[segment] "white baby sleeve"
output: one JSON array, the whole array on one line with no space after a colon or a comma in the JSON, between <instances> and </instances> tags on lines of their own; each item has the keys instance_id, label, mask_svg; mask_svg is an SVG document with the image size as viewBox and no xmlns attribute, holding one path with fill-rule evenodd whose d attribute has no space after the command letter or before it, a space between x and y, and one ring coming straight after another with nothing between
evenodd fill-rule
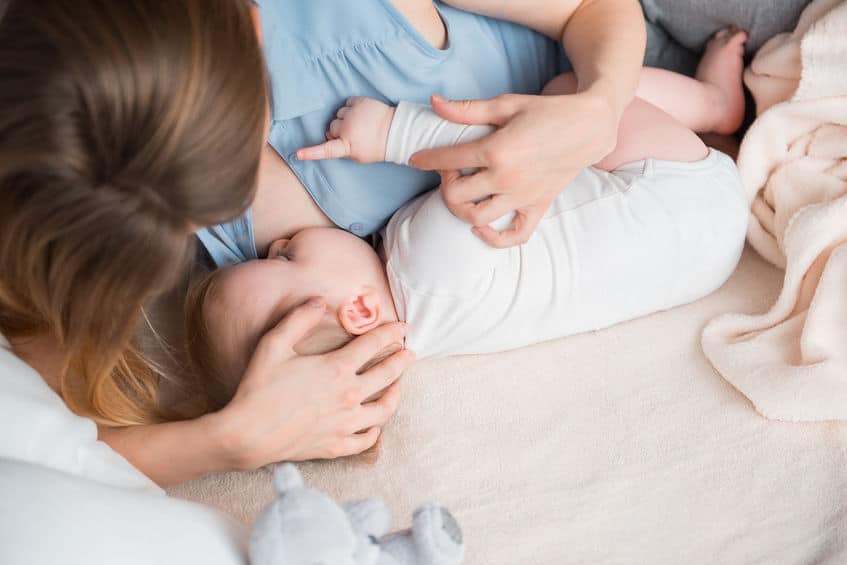
<instances>
[{"instance_id":1,"label":"white baby sleeve","mask_svg":"<svg viewBox=\"0 0 847 565\"><path fill-rule=\"evenodd\" d=\"M485 125L468 125L455 123L445 120L436 114L430 106L401 101L396 108L389 132L386 149L385 161L407 166L410 158L415 152L426 149L457 145L477 140L495 131L496 127ZM463 171L463 174L470 174L472 171Z\"/></svg>"},{"instance_id":2,"label":"white baby sleeve","mask_svg":"<svg viewBox=\"0 0 847 565\"><path fill-rule=\"evenodd\" d=\"M406 165L413 154L421 150L462 144L478 140L494 132L496 127L488 125L468 125L451 122L438 116L430 106L400 101L397 106L389 131L386 147L386 161L402 165ZM507 229L514 217L514 212L510 212L490 223L490 226L497 230ZM462 175L470 175L478 170L471 168L459 170Z\"/></svg>"}]
</instances>

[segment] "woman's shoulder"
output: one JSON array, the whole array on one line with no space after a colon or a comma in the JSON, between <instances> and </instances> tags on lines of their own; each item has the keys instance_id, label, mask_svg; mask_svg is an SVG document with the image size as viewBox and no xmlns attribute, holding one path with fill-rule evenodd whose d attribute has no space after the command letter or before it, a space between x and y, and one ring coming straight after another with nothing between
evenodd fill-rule
<instances>
[{"instance_id":1,"label":"woman's shoulder","mask_svg":"<svg viewBox=\"0 0 847 565\"><path fill-rule=\"evenodd\" d=\"M464 97L488 97L507 91L525 91L540 90L538 83L550 73L548 61L551 57L544 38L524 27L462 11L439 2L435 5L448 31L448 46L444 50L433 47L390 0L260 0L264 48L271 83L274 120L281 121L305 115L320 108L337 104L348 96L363 95L389 99L407 99L415 92L424 98L437 88L444 89L454 82L471 85L456 93ZM486 77L469 82L467 77L485 65L487 69ZM524 75L534 77L530 85Z\"/></svg>"},{"instance_id":2,"label":"woman's shoulder","mask_svg":"<svg viewBox=\"0 0 847 565\"><path fill-rule=\"evenodd\" d=\"M346 49L378 42L397 31L397 24L391 17L387 4L391 0L307 0L259 0L265 48L269 56L279 55L287 60L309 60L335 54Z\"/></svg>"},{"instance_id":3,"label":"woman's shoulder","mask_svg":"<svg viewBox=\"0 0 847 565\"><path fill-rule=\"evenodd\" d=\"M270 79L274 120L283 120L304 115L316 109L337 102L337 89L349 87L352 73L366 65L379 64L380 48L401 32L385 3L391 0L259 0L263 37L263 46Z\"/></svg>"}]
</instances>

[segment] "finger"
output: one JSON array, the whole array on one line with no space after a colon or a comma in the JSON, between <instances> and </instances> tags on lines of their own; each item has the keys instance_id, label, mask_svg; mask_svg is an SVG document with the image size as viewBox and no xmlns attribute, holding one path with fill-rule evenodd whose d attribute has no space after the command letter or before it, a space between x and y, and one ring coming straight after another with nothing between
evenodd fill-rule
<instances>
[{"instance_id":1,"label":"finger","mask_svg":"<svg viewBox=\"0 0 847 565\"><path fill-rule=\"evenodd\" d=\"M413 154L409 161L409 166L422 170L459 170L469 168L484 168L490 166L485 157L486 137L479 140L455 146L449 146L424 150Z\"/></svg>"},{"instance_id":2,"label":"finger","mask_svg":"<svg viewBox=\"0 0 847 565\"><path fill-rule=\"evenodd\" d=\"M403 344L406 331L406 325L402 323L394 323L381 326L363 335L358 337L342 348L327 355L335 358L352 372L360 368L368 361L391 344Z\"/></svg>"},{"instance_id":3,"label":"finger","mask_svg":"<svg viewBox=\"0 0 847 565\"><path fill-rule=\"evenodd\" d=\"M342 120L334 119L331 123L328 130L331 136L335 138L341 137L341 129L343 124Z\"/></svg>"},{"instance_id":4,"label":"finger","mask_svg":"<svg viewBox=\"0 0 847 565\"><path fill-rule=\"evenodd\" d=\"M322 319L326 309L326 304L322 299L312 298L305 303L293 309L274 327L261 338L258 348L271 347L273 351L284 352L289 355L294 355L294 345L315 328Z\"/></svg>"},{"instance_id":5,"label":"finger","mask_svg":"<svg viewBox=\"0 0 847 565\"><path fill-rule=\"evenodd\" d=\"M435 93L431 98L431 104L435 112L441 117L452 122L473 125L490 125L501 126L515 113L514 96L500 96L485 100L449 100Z\"/></svg>"},{"instance_id":6,"label":"finger","mask_svg":"<svg viewBox=\"0 0 847 565\"><path fill-rule=\"evenodd\" d=\"M441 186L442 193L445 203L453 214L469 222L471 221L464 214L477 203L497 194L497 190L494 184L492 175L486 171L482 171L473 175L455 178L448 183Z\"/></svg>"},{"instance_id":7,"label":"finger","mask_svg":"<svg viewBox=\"0 0 847 565\"><path fill-rule=\"evenodd\" d=\"M404 349L403 345L398 343L392 343L378 353L357 370L356 375L362 375L385 360Z\"/></svg>"},{"instance_id":8,"label":"finger","mask_svg":"<svg viewBox=\"0 0 847 565\"><path fill-rule=\"evenodd\" d=\"M353 455L360 453L370 448L375 445L381 434L381 429L377 427L373 427L364 432L356 433L341 439L335 450L333 450L333 457L341 457Z\"/></svg>"},{"instance_id":9,"label":"finger","mask_svg":"<svg viewBox=\"0 0 847 565\"><path fill-rule=\"evenodd\" d=\"M351 108L351 107L347 105L343 106L337 111L336 116L339 119L344 119L345 116L350 112Z\"/></svg>"},{"instance_id":10,"label":"finger","mask_svg":"<svg viewBox=\"0 0 847 565\"><path fill-rule=\"evenodd\" d=\"M486 227L496 220L513 211L515 208L511 198L506 195L496 195L478 202L471 202L458 205L456 215L474 226L481 227Z\"/></svg>"},{"instance_id":11,"label":"finger","mask_svg":"<svg viewBox=\"0 0 847 565\"><path fill-rule=\"evenodd\" d=\"M397 381L402 374L415 360L415 356L413 352L408 350L404 350L394 354L383 360L378 364L365 372L360 376L362 391L362 401L367 403L372 397Z\"/></svg>"},{"instance_id":12,"label":"finger","mask_svg":"<svg viewBox=\"0 0 847 565\"><path fill-rule=\"evenodd\" d=\"M367 97L359 96L352 96L354 97L349 97L345 102L345 106L351 107L354 106L364 100Z\"/></svg>"},{"instance_id":13,"label":"finger","mask_svg":"<svg viewBox=\"0 0 847 565\"><path fill-rule=\"evenodd\" d=\"M402 387L401 381L397 381L389 387L378 400L362 405L356 417L356 425L357 429L364 429L374 426L382 426L392 417L398 408Z\"/></svg>"},{"instance_id":14,"label":"finger","mask_svg":"<svg viewBox=\"0 0 847 565\"><path fill-rule=\"evenodd\" d=\"M309 147L299 149L296 153L297 159L305 161L316 160L345 158L350 156L349 146L345 140L338 138L331 139L324 143Z\"/></svg>"},{"instance_id":15,"label":"finger","mask_svg":"<svg viewBox=\"0 0 847 565\"><path fill-rule=\"evenodd\" d=\"M439 175L441 179L441 187L450 186L463 176L459 170L438 170Z\"/></svg>"},{"instance_id":16,"label":"finger","mask_svg":"<svg viewBox=\"0 0 847 565\"><path fill-rule=\"evenodd\" d=\"M507 248L526 243L529 239L543 216L544 210L540 208L534 208L527 212L521 211L517 211L511 226L506 230L499 232L488 226L474 227L473 232L489 246L497 248Z\"/></svg>"}]
</instances>

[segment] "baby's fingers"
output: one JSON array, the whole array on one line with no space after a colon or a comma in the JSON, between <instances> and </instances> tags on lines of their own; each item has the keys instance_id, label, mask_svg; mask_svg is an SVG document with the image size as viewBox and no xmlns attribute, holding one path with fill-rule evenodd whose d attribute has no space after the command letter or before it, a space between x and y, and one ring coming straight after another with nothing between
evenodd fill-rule
<instances>
[{"instance_id":1,"label":"baby's fingers","mask_svg":"<svg viewBox=\"0 0 847 565\"><path fill-rule=\"evenodd\" d=\"M333 139L341 137L342 128L344 124L344 121L340 119L334 119L331 123L326 135L327 139Z\"/></svg>"},{"instance_id":2,"label":"baby's fingers","mask_svg":"<svg viewBox=\"0 0 847 565\"><path fill-rule=\"evenodd\" d=\"M299 149L296 154L297 159L306 161L313 160L336 159L350 157L350 148L345 139L337 138L314 146Z\"/></svg>"}]
</instances>

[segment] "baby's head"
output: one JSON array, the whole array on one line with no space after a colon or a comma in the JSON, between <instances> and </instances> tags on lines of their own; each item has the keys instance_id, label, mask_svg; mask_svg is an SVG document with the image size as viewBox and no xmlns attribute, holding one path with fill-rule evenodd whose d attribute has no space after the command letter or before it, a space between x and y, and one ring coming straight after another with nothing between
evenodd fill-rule
<instances>
[{"instance_id":1,"label":"baby's head","mask_svg":"<svg viewBox=\"0 0 847 565\"><path fill-rule=\"evenodd\" d=\"M326 314L320 324L294 347L299 354L319 354L339 348L356 336L397 319L383 264L375 252L367 243L347 232L333 228L311 228L300 231L290 239L277 240L270 245L267 258L250 261L214 271L193 286L186 304L188 351L195 372L207 383L212 407L221 408L231 398L260 338L292 309L313 297L320 297L327 305Z\"/></svg>"}]
</instances>

